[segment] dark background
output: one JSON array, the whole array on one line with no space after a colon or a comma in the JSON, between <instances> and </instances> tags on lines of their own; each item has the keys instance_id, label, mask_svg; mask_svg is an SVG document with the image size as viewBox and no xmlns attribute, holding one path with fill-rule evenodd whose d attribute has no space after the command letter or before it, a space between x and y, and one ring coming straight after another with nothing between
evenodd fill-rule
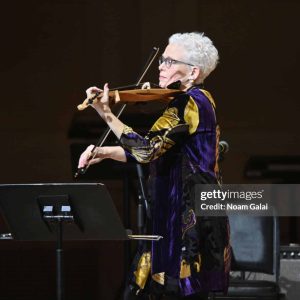
<instances>
[{"instance_id":1,"label":"dark background","mask_svg":"<svg viewBox=\"0 0 300 300\"><path fill-rule=\"evenodd\" d=\"M299 84L299 22L300 2L289 0L218 0L153 1L73 0L20 0L1 3L1 65L0 152L1 166L0 183L72 182L72 165L78 158L71 154L71 146L77 143L85 146L94 141L93 135L86 139L83 134L70 133L77 120L86 120L87 125L98 118L92 109L77 114L76 107L85 97L85 90L92 85L102 86L106 81L113 87L135 82L153 46L165 47L169 36L176 32L198 31L205 32L214 42L220 53L220 62L217 68L206 81L205 86L213 95L217 104L218 119L222 130L221 138L229 142L230 150L222 163L224 183L254 182L244 176L245 165L250 158L257 155L272 156L289 156L298 155L300 151L299 124L300 109L298 92ZM0 299L54 299L54 245L0 241ZM72 299L117 299L123 276L122 255L122 243L99 243L67 245L66 271L68 275L67 289ZM122 182L100 177L94 180L106 183L121 214L122 208ZM282 243L299 242L298 232L290 233L297 220L282 220ZM146 80L157 82L157 64L153 65ZM135 128L135 119L131 118L127 124ZM292 181L297 182L300 177L294 177ZM5 228L2 220L0 225Z\"/></svg>"}]
</instances>

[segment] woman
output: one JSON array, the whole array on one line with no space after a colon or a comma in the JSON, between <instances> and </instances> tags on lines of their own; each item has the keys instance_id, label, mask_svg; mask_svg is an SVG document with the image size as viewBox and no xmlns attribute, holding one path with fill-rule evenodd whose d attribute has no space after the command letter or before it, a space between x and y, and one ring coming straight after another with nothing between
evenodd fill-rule
<instances>
[{"instance_id":1,"label":"woman","mask_svg":"<svg viewBox=\"0 0 300 300\"><path fill-rule=\"evenodd\" d=\"M181 297L190 297L202 295L204 300L209 291L227 291L230 264L230 251L228 222L226 217L196 217L194 210L193 187L199 183L218 183L218 147L219 131L216 121L214 100L208 92L202 88L203 80L215 69L218 59L218 52L209 38L200 33L173 34L169 39L169 43L159 61L159 84L162 89L175 84L184 92L169 103L162 115L155 123L144 138L124 124L112 113L108 103L108 84L104 86L102 99L94 107L101 117L110 127L119 140L121 146L96 148L97 154L95 158L90 160L92 145L81 155L78 168L97 163L107 158L125 162L130 160L150 164L149 184L151 197L152 222L152 234L164 236L159 242L153 242L150 248L142 249L135 260L129 294L139 297L146 294L159 295L168 295L177 299ZM101 90L95 87L87 89L88 96Z\"/></svg>"}]
</instances>

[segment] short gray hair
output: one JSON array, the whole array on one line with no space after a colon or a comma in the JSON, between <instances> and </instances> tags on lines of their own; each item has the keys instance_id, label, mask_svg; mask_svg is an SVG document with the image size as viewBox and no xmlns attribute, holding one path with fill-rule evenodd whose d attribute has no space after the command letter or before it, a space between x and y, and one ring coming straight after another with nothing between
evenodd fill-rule
<instances>
[{"instance_id":1,"label":"short gray hair","mask_svg":"<svg viewBox=\"0 0 300 300\"><path fill-rule=\"evenodd\" d=\"M204 35L204 33L194 32L189 33L177 33L172 35L169 39L169 44L178 44L183 47L185 51L183 59L187 62L200 68L200 75L196 82L197 83L203 82L206 77L214 70L218 62L219 58L218 51L209 38Z\"/></svg>"}]
</instances>

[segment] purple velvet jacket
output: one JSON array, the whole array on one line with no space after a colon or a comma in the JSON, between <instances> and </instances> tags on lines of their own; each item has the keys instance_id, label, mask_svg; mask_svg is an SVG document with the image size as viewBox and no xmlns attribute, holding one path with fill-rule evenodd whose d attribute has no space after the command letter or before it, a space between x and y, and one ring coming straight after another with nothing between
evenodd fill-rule
<instances>
[{"instance_id":1,"label":"purple velvet jacket","mask_svg":"<svg viewBox=\"0 0 300 300\"><path fill-rule=\"evenodd\" d=\"M149 191L151 200L152 218L152 234L164 236L162 240L152 243L151 250L143 252L136 264L133 276L134 281L140 289L144 289L151 280L162 287L164 291L175 290L182 295L188 295L204 291L226 291L228 286L228 276L230 265L229 227L227 218L206 218L196 217L194 212L193 185L200 183L218 183L218 151L219 129L216 121L215 104L209 92L193 87L185 93L181 94L171 101L162 115L155 123L145 137L140 136L129 127L125 128L120 140L128 159L150 164Z\"/></svg>"}]
</instances>

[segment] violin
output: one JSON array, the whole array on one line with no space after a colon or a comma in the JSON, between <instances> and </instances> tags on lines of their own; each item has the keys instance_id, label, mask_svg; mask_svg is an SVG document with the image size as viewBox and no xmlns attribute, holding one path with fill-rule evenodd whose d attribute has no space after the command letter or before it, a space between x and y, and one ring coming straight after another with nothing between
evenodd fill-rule
<instances>
[{"instance_id":1,"label":"violin","mask_svg":"<svg viewBox=\"0 0 300 300\"><path fill-rule=\"evenodd\" d=\"M160 88L151 88L150 83L146 82L147 83L143 83L142 88L138 88L136 85L132 86L121 87L110 90L109 93L110 100L113 100L113 103L123 102L128 103L155 101L156 100L165 102L168 102L173 99L174 96L183 92L179 89L165 88L166 89ZM83 110L89 106L99 101L102 97L102 93L98 92L91 97L86 98L83 103L77 106L78 110ZM133 87L130 90L129 87Z\"/></svg>"}]
</instances>

